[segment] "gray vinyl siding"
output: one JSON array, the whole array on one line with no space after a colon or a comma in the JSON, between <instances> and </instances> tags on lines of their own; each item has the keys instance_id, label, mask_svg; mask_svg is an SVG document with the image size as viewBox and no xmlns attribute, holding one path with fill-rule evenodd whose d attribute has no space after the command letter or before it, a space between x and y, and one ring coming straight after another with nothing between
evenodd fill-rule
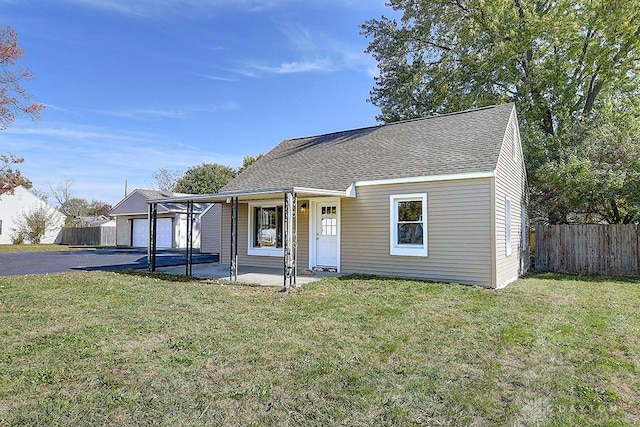
<instances>
[{"instance_id":1,"label":"gray vinyl siding","mask_svg":"<svg viewBox=\"0 0 640 427\"><path fill-rule=\"evenodd\" d=\"M297 259L298 271L307 270L309 267L309 230L310 206L310 202L307 200L298 200L298 247ZM308 205L305 213L300 213L299 208L304 202Z\"/></svg>"},{"instance_id":2,"label":"gray vinyl siding","mask_svg":"<svg viewBox=\"0 0 640 427\"><path fill-rule=\"evenodd\" d=\"M132 217L128 216L116 216L116 246L123 246L127 247L131 246L131 232L132 222L131 224Z\"/></svg>"},{"instance_id":3,"label":"gray vinyl siding","mask_svg":"<svg viewBox=\"0 0 640 427\"><path fill-rule=\"evenodd\" d=\"M201 218L200 228L201 238L201 252L208 253L219 254L221 250L221 219L222 205L218 203L210 208Z\"/></svg>"},{"instance_id":4,"label":"gray vinyl siding","mask_svg":"<svg viewBox=\"0 0 640 427\"><path fill-rule=\"evenodd\" d=\"M147 198L142 194L138 192L133 192L129 197L122 201L122 203L112 210L111 215L134 214L146 214L148 211Z\"/></svg>"},{"instance_id":5,"label":"gray vinyl siding","mask_svg":"<svg viewBox=\"0 0 640 427\"><path fill-rule=\"evenodd\" d=\"M492 285L491 226L491 198L492 178L358 187L356 199L342 199L341 272L346 273L361 273L454 282L487 286ZM428 257L419 257L390 255L390 195L427 193L427 231Z\"/></svg>"},{"instance_id":6,"label":"gray vinyl siding","mask_svg":"<svg viewBox=\"0 0 640 427\"><path fill-rule=\"evenodd\" d=\"M283 268L283 256L263 256L247 255L248 237L248 204L240 202L239 207L238 238L238 266L245 266L275 268ZM309 240L309 208L305 214L298 213L298 271L308 268L309 258L308 242ZM222 204L222 236L220 261L224 264L228 264L230 260L230 220L231 210L229 204ZM306 201L298 200L298 207Z\"/></svg>"},{"instance_id":7,"label":"gray vinyl siding","mask_svg":"<svg viewBox=\"0 0 640 427\"><path fill-rule=\"evenodd\" d=\"M507 285L525 272L528 265L528 252L522 250L521 231L521 206L527 204L526 172L524 166L521 143L517 127L517 121L514 110L507 128L496 171L495 196L495 210L496 220L495 224L496 260L496 280L494 286L499 288ZM511 254L507 255L506 245L505 208L507 197L510 201L511 207ZM516 158L513 157L513 149L514 137L516 145Z\"/></svg>"}]
</instances>

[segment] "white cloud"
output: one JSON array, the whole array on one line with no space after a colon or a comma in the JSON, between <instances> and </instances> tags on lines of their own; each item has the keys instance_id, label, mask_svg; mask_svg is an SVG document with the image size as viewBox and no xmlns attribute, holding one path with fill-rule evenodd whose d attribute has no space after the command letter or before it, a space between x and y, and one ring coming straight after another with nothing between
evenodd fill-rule
<instances>
[{"instance_id":1,"label":"white cloud","mask_svg":"<svg viewBox=\"0 0 640 427\"><path fill-rule=\"evenodd\" d=\"M102 110L87 110L92 112L115 117L128 118L172 118L176 119L183 118L188 114L186 111L170 110L146 109L131 109L129 110L116 110L112 111Z\"/></svg>"},{"instance_id":2,"label":"white cloud","mask_svg":"<svg viewBox=\"0 0 640 427\"><path fill-rule=\"evenodd\" d=\"M197 76L205 79L219 81L234 82L238 82L239 80L238 78L228 77L224 77L216 75L200 73L192 73Z\"/></svg>"},{"instance_id":3,"label":"white cloud","mask_svg":"<svg viewBox=\"0 0 640 427\"><path fill-rule=\"evenodd\" d=\"M287 74L313 72L325 72L334 70L331 61L322 59L316 59L309 61L300 61L284 62L278 65L274 66L259 64L250 65L250 68L268 74Z\"/></svg>"},{"instance_id":4,"label":"white cloud","mask_svg":"<svg viewBox=\"0 0 640 427\"><path fill-rule=\"evenodd\" d=\"M84 127L62 125L59 127L52 126L48 127L29 127L21 128L17 127L8 129L3 132L6 134L10 134L26 136L35 136L51 138L58 138L66 140L96 140L129 142L151 140L151 136L147 134L139 133L109 132L98 129L91 129Z\"/></svg>"},{"instance_id":5,"label":"white cloud","mask_svg":"<svg viewBox=\"0 0 640 427\"><path fill-rule=\"evenodd\" d=\"M314 31L309 28L298 25L292 25L282 24L280 30L292 51L291 56L299 56L299 59L286 60L278 63L254 60L245 61L240 67L226 71L236 75L251 78L258 78L266 75L323 72L332 72L347 69L358 70L370 75L376 64L372 57L364 53L364 46L345 43L322 32ZM232 78L228 79L220 78L216 80L233 80Z\"/></svg>"},{"instance_id":6,"label":"white cloud","mask_svg":"<svg viewBox=\"0 0 640 427\"><path fill-rule=\"evenodd\" d=\"M174 110L166 109L147 108L112 110L99 110L87 109L86 111L103 115L121 118L142 119L184 119L193 113L199 113L204 112L211 113L223 111L234 111L239 108L238 104L234 102L227 102L216 105L194 106L189 106Z\"/></svg>"},{"instance_id":7,"label":"white cloud","mask_svg":"<svg viewBox=\"0 0 640 427\"><path fill-rule=\"evenodd\" d=\"M230 155L199 147L195 144L173 137L166 137L160 134L84 126L66 122L57 126L42 127L32 126L11 128L3 132L3 150L16 153L25 158L25 163L19 166L25 176L32 180L36 188L46 192L49 184L54 185L68 178L72 179L77 196L88 200L97 199L113 204L121 198L125 179L129 184L129 189L149 187L152 181L151 175L161 167L178 170L183 170L200 163L220 163L238 167L242 162L241 156Z\"/></svg>"}]
</instances>

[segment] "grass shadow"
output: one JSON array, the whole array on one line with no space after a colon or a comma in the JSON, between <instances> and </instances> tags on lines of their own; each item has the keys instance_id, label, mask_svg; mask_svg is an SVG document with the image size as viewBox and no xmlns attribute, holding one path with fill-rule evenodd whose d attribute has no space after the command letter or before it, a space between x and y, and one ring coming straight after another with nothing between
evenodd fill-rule
<instances>
[{"instance_id":1,"label":"grass shadow","mask_svg":"<svg viewBox=\"0 0 640 427\"><path fill-rule=\"evenodd\" d=\"M355 273L338 276L336 279L341 281L358 280L373 280L387 282L408 281L429 284L441 284L474 287L491 290L493 288L476 284L463 284L456 282L439 281L433 280L413 278L386 276L381 276L370 274L362 274Z\"/></svg>"},{"instance_id":2,"label":"grass shadow","mask_svg":"<svg viewBox=\"0 0 640 427\"><path fill-rule=\"evenodd\" d=\"M593 283L614 282L640 284L640 277L624 276L587 275L552 272L532 272L525 275L525 278L539 279L559 281L576 280Z\"/></svg>"},{"instance_id":3,"label":"grass shadow","mask_svg":"<svg viewBox=\"0 0 640 427\"><path fill-rule=\"evenodd\" d=\"M113 273L120 275L141 277L157 279L165 281L180 283L193 283L197 282L201 283L216 284L223 286L236 286L260 288L272 288L277 291L281 291L281 287L275 286L264 286L259 284L242 282L232 282L228 280L216 278L207 278L192 276L187 276L180 274L175 274L160 272L150 272L146 270L124 269L120 270L114 270Z\"/></svg>"},{"instance_id":4,"label":"grass shadow","mask_svg":"<svg viewBox=\"0 0 640 427\"><path fill-rule=\"evenodd\" d=\"M205 281L209 282L212 279L203 279L198 277L181 275L159 272L152 272L140 270L129 269L117 270L113 271L113 273L120 275L142 277L160 279L165 281L176 282L201 282Z\"/></svg>"}]
</instances>

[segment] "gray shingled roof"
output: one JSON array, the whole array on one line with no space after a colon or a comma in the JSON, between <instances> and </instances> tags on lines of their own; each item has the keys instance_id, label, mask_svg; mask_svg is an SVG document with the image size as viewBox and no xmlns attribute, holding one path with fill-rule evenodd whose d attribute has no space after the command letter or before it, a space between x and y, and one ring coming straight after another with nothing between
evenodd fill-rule
<instances>
[{"instance_id":1,"label":"gray shingled roof","mask_svg":"<svg viewBox=\"0 0 640 427\"><path fill-rule=\"evenodd\" d=\"M345 191L353 182L375 180L495 171L501 147L514 104L505 104L462 112L310 137L286 140L282 142L224 187L220 191L245 191L284 187L301 187Z\"/></svg>"}]
</instances>

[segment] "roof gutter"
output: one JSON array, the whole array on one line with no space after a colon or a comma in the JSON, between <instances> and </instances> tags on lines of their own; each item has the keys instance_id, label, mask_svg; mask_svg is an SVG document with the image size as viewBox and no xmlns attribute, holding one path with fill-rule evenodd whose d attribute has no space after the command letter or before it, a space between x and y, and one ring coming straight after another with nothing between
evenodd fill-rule
<instances>
[{"instance_id":1,"label":"roof gutter","mask_svg":"<svg viewBox=\"0 0 640 427\"><path fill-rule=\"evenodd\" d=\"M235 197L246 199L253 199L263 196L273 196L288 193L298 193L299 197L304 195L317 196L344 197L354 197L348 191L319 189L315 188L297 187L280 187L274 188L251 190L238 190L226 191L212 194L194 195L187 197L180 196L160 199L151 199L147 200L147 204L156 203L166 203L170 202L177 203L185 203L190 201L197 202L206 202L210 203L221 202L226 202L228 198Z\"/></svg>"},{"instance_id":2,"label":"roof gutter","mask_svg":"<svg viewBox=\"0 0 640 427\"><path fill-rule=\"evenodd\" d=\"M412 177L396 178L355 182L354 186L374 186L378 185L401 184L426 182L443 181L468 179L491 178L496 176L496 171L489 171L485 172L476 172L453 174L449 174L425 176Z\"/></svg>"}]
</instances>

